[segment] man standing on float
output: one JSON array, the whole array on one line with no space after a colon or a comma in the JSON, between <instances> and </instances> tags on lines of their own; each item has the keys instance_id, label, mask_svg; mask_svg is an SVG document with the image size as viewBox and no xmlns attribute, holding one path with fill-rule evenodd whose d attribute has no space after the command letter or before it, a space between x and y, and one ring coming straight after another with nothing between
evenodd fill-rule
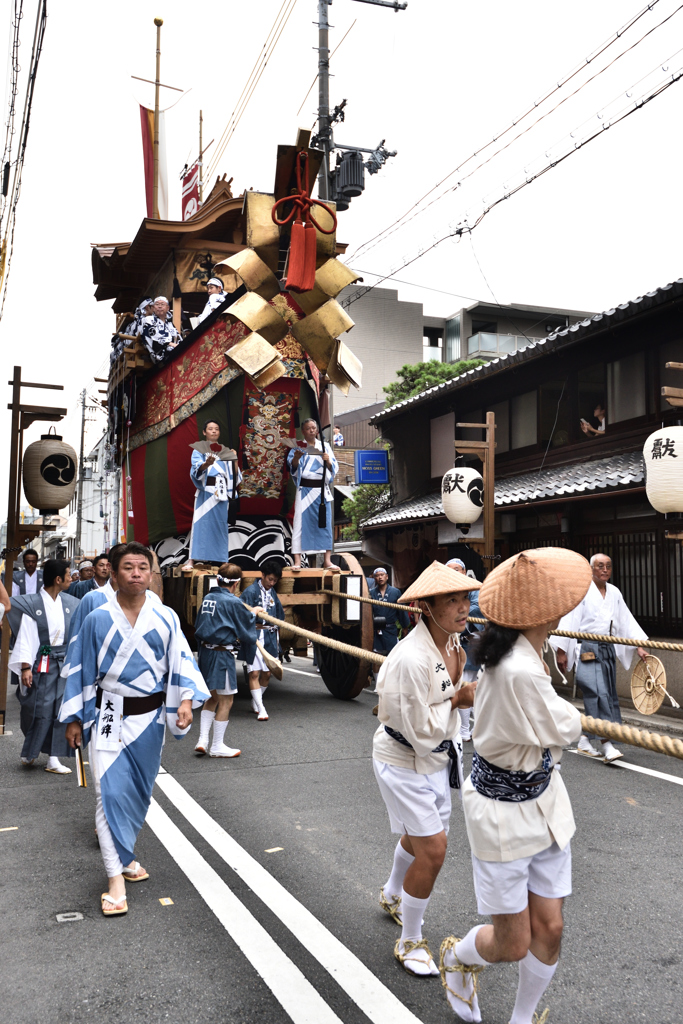
<instances>
[{"instance_id":1,"label":"man standing on float","mask_svg":"<svg viewBox=\"0 0 683 1024\"><path fill-rule=\"evenodd\" d=\"M297 488L292 537L292 551L295 571L301 568L301 552L309 554L324 552L324 568L337 570L331 561L334 509L331 486L339 467L331 446L318 438L318 429L315 419L306 419L302 425L302 433L307 445L307 450L290 449L286 459Z\"/></svg>"},{"instance_id":2,"label":"man standing on float","mask_svg":"<svg viewBox=\"0 0 683 1024\"><path fill-rule=\"evenodd\" d=\"M205 443L200 443L202 451L196 449L192 451L191 479L196 488L193 521L190 542L190 557L184 568L192 568L195 561L205 561L220 564L229 562L229 528L228 517L230 496L235 498L243 477L235 459L227 460L221 457L226 451L220 443L220 426L214 419L204 422L203 432Z\"/></svg>"}]
</instances>

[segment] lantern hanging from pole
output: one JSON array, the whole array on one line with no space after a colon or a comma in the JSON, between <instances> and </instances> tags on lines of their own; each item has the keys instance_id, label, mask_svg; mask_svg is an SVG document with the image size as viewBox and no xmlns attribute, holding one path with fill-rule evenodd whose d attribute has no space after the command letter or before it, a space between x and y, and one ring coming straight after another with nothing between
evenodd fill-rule
<instances>
[{"instance_id":1,"label":"lantern hanging from pole","mask_svg":"<svg viewBox=\"0 0 683 1024\"><path fill-rule=\"evenodd\" d=\"M23 456L23 486L27 501L43 515L55 515L58 510L68 506L74 495L76 483L77 456L74 449L63 441L62 436L55 434L53 426L50 433L41 436L40 440L29 445Z\"/></svg>"},{"instance_id":2,"label":"lantern hanging from pole","mask_svg":"<svg viewBox=\"0 0 683 1024\"><path fill-rule=\"evenodd\" d=\"M481 473L477 470L464 466L456 466L445 474L442 480L442 502L446 517L458 527L463 534L467 534L471 524L478 520L482 513L483 507L483 481Z\"/></svg>"},{"instance_id":3,"label":"lantern hanging from pole","mask_svg":"<svg viewBox=\"0 0 683 1024\"><path fill-rule=\"evenodd\" d=\"M683 514L683 426L671 426L656 431L647 438L643 450L647 496L650 503L658 512Z\"/></svg>"}]
</instances>

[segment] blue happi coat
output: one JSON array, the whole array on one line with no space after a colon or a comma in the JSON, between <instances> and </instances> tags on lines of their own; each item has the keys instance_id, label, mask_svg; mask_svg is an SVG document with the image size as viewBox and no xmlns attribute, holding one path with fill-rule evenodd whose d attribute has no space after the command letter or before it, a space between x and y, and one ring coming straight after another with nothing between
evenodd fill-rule
<instances>
[{"instance_id":1,"label":"blue happi coat","mask_svg":"<svg viewBox=\"0 0 683 1024\"><path fill-rule=\"evenodd\" d=\"M240 600L251 607L260 607L268 614L283 621L285 617L284 610L274 588L267 590L263 587L260 580L256 580L241 593ZM275 658L279 658L279 632L278 627L260 620L257 621L258 639L264 648ZM254 659L248 659L248 664L252 663Z\"/></svg>"},{"instance_id":2,"label":"blue happi coat","mask_svg":"<svg viewBox=\"0 0 683 1024\"><path fill-rule=\"evenodd\" d=\"M288 452L287 461L297 488L293 524L291 549L293 554L322 552L333 549L333 531L334 509L332 494L332 482L338 471L338 463L330 444L324 441L324 451L331 456L330 465L325 467L324 499L326 503L326 522L324 527L319 526L319 513L323 497L321 485L308 485L308 481L321 481L323 474L322 443L316 437L315 446L320 451L320 455L304 452L295 471L291 469L296 449L292 449Z\"/></svg>"},{"instance_id":3,"label":"blue happi coat","mask_svg":"<svg viewBox=\"0 0 683 1024\"><path fill-rule=\"evenodd\" d=\"M195 636L200 642L198 659L200 670L210 690L225 693L234 693L237 689L235 660L238 655L249 663L255 659L257 634L254 616L237 597L221 586L211 589L203 601L195 623ZM232 648L224 651L212 649L208 645Z\"/></svg>"},{"instance_id":4,"label":"blue happi coat","mask_svg":"<svg viewBox=\"0 0 683 1024\"><path fill-rule=\"evenodd\" d=\"M196 489L190 550L190 557L194 560L209 561L223 563L229 560L228 498L233 496L234 484L234 470L237 470L237 484L241 483L242 475L236 462L217 460L203 472L198 472L208 456L193 449L190 475Z\"/></svg>"},{"instance_id":5,"label":"blue happi coat","mask_svg":"<svg viewBox=\"0 0 683 1024\"><path fill-rule=\"evenodd\" d=\"M103 809L120 859L125 865L133 861L135 842L150 804L153 786L159 768L166 727L178 738L190 729L179 730L176 722L178 707L184 698L200 704L209 698L209 693L194 660L174 611L156 600L148 598L139 613L135 626L131 626L117 600L109 601L87 615L70 650L65 691L60 716L61 722L81 721L83 726L83 747L89 742L96 744ZM122 698L147 696L161 691L165 693L165 705L143 714L123 716ZM98 688L102 689L100 709L95 706ZM115 738L120 722L120 737Z\"/></svg>"}]
</instances>

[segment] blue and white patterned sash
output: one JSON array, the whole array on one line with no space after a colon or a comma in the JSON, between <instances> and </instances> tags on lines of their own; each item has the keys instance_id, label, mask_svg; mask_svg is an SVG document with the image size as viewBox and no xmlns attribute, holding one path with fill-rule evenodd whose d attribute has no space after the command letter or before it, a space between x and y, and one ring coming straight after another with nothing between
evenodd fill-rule
<instances>
[{"instance_id":1,"label":"blue and white patterned sash","mask_svg":"<svg viewBox=\"0 0 683 1024\"><path fill-rule=\"evenodd\" d=\"M549 748L544 748L542 766L529 773L521 771L510 771L490 763L475 751L473 756L470 779L475 790L488 798L505 802L522 802L539 797L549 785L553 769L553 761Z\"/></svg>"},{"instance_id":2,"label":"blue and white patterned sash","mask_svg":"<svg viewBox=\"0 0 683 1024\"><path fill-rule=\"evenodd\" d=\"M450 788L457 789L461 789L460 776L460 761L459 752L452 740L445 740L432 751L432 753L446 752L450 760L449 771L449 784ZM414 749L401 733L385 725L384 728L387 734L400 743L412 749Z\"/></svg>"}]
</instances>

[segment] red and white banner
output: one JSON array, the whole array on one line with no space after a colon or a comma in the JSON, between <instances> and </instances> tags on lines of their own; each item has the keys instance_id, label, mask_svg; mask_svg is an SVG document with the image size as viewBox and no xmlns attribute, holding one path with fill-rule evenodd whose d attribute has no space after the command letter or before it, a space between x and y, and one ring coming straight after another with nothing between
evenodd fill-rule
<instances>
[{"instance_id":1,"label":"red and white banner","mask_svg":"<svg viewBox=\"0 0 683 1024\"><path fill-rule=\"evenodd\" d=\"M185 221L195 214L199 208L199 164L195 163L187 172L182 179L182 197L181 195L182 220Z\"/></svg>"},{"instance_id":2,"label":"red and white banner","mask_svg":"<svg viewBox=\"0 0 683 1024\"><path fill-rule=\"evenodd\" d=\"M147 217L153 218L154 146L154 111L150 109L140 105L143 156L144 164ZM159 218L165 220L168 216L168 190L165 139L165 117L164 112L160 110L159 119L159 161L158 196Z\"/></svg>"}]
</instances>

